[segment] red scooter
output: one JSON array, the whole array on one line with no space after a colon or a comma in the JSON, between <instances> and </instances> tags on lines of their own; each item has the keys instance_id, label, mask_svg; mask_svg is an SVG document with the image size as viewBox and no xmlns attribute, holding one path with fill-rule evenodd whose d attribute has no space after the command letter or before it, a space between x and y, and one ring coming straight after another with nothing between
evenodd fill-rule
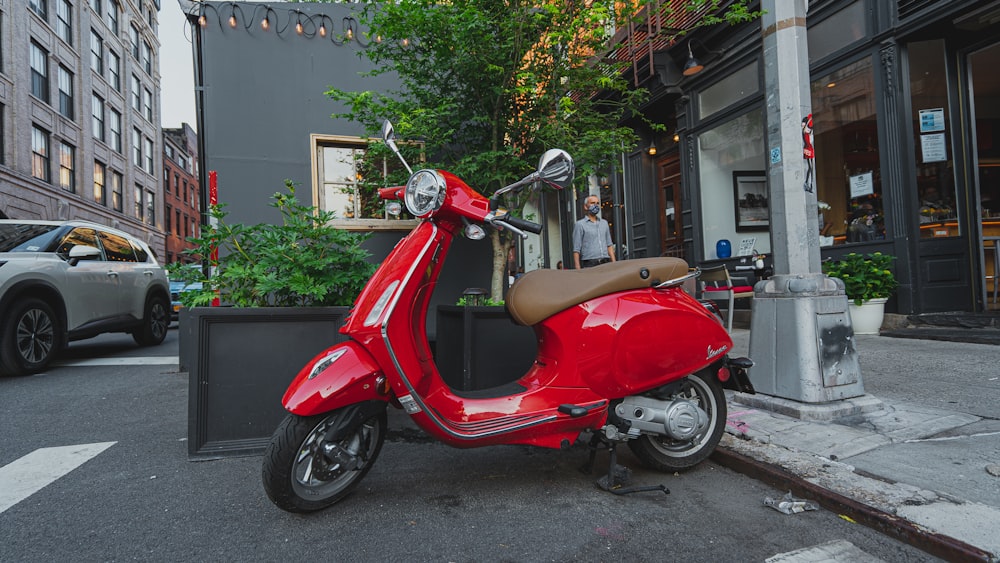
<instances>
[{"instance_id":1,"label":"red scooter","mask_svg":"<svg viewBox=\"0 0 1000 563\"><path fill-rule=\"evenodd\" d=\"M527 273L509 288L505 306L516 322L533 327L539 343L535 362L519 380L499 387L472 391L453 390L442 380L433 360L425 329L428 305L451 243L460 232L475 240L485 237L484 224L525 236L525 231L539 233L542 226L511 215L499 207L502 195L539 185L560 189L572 184L574 163L566 152L552 148L542 156L537 171L485 198L452 174L437 170L413 171L405 187L384 188L379 195L392 204L400 199L420 222L389 254L360 294L341 330L350 340L325 350L302 369L282 398L289 413L274 434L265 453L262 475L265 490L275 505L292 512L308 512L328 507L348 495L375 463L386 434L388 405L404 409L427 434L451 446L466 448L504 444L520 444L565 449L584 435L590 435L591 464L598 447L611 450L611 470L598 483L608 491L624 493L665 487L623 488L629 471L615 464L615 447L625 442L648 467L670 472L689 468L708 457L720 440L726 421L725 387L753 393L746 371L753 364L749 359L728 357L733 342L719 319L682 289L682 283L698 275L679 258L648 258L615 262L584 270L538 270ZM383 127L383 138L401 160L389 122Z\"/></svg>"}]
</instances>

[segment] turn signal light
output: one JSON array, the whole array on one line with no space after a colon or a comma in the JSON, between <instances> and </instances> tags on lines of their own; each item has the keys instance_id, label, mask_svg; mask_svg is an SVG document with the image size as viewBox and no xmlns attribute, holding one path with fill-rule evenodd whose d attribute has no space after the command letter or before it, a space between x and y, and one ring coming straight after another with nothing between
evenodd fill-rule
<instances>
[{"instance_id":1,"label":"turn signal light","mask_svg":"<svg viewBox=\"0 0 1000 563\"><path fill-rule=\"evenodd\" d=\"M388 395L390 391L390 387L387 379L384 374L383 374L376 377L375 384L375 388L377 393L384 396Z\"/></svg>"},{"instance_id":2,"label":"turn signal light","mask_svg":"<svg viewBox=\"0 0 1000 563\"><path fill-rule=\"evenodd\" d=\"M723 383L727 382L730 378L731 374L728 367L720 367L717 373L718 380Z\"/></svg>"}]
</instances>

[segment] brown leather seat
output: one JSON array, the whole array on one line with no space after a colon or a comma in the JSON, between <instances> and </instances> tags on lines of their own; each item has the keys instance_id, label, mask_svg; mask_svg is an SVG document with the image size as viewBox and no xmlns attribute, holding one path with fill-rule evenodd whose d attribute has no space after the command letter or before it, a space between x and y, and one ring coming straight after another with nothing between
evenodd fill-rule
<instances>
[{"instance_id":1,"label":"brown leather seat","mask_svg":"<svg viewBox=\"0 0 1000 563\"><path fill-rule=\"evenodd\" d=\"M542 269L529 272L516 281L507 293L506 306L513 319L519 324L531 326L562 310L601 295L646 287L684 276L690 270L687 262L682 259L673 257L657 257L614 262L582 270L556 270Z\"/></svg>"}]
</instances>

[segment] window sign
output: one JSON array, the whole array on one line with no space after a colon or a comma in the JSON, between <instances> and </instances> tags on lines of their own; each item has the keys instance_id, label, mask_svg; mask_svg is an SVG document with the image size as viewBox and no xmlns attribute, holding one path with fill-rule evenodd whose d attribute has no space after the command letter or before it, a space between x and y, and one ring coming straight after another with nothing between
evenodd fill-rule
<instances>
[{"instance_id":1,"label":"window sign","mask_svg":"<svg viewBox=\"0 0 1000 563\"><path fill-rule=\"evenodd\" d=\"M872 172L870 171L862 174L856 175L850 177L850 196L852 199L874 194L874 185L872 179Z\"/></svg>"},{"instance_id":2,"label":"window sign","mask_svg":"<svg viewBox=\"0 0 1000 563\"><path fill-rule=\"evenodd\" d=\"M941 131L945 130L944 112L943 108L937 108L935 109L926 109L917 111L919 115L920 129L920 133L928 133Z\"/></svg>"},{"instance_id":3,"label":"window sign","mask_svg":"<svg viewBox=\"0 0 1000 563\"><path fill-rule=\"evenodd\" d=\"M922 163L942 162L947 160L947 153L944 133L934 133L936 134L920 135ZM921 127L923 126L923 122L921 122Z\"/></svg>"}]
</instances>

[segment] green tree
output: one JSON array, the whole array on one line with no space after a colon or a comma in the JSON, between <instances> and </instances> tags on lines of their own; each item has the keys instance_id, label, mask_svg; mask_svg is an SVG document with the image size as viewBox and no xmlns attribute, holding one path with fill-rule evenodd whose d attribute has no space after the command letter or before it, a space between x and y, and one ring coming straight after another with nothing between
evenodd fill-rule
<instances>
[{"instance_id":1,"label":"green tree","mask_svg":"<svg viewBox=\"0 0 1000 563\"><path fill-rule=\"evenodd\" d=\"M649 96L645 90L631 88L621 73L630 62L615 62L601 56L608 49L609 33L616 21L620 27L644 7L652 10L653 2L627 5L610 1L578 0L449 0L441 3L429 0L397 0L389 2L366 0L361 17L369 31L369 46L362 54L374 63L373 76L393 72L402 82L399 92L356 92L334 87L326 94L346 105L348 111L333 116L363 123L373 136L384 118L392 119L399 139L423 142L420 149L427 160L424 166L450 170L486 196L531 170L546 148L565 148L576 160L581 187L585 176L616 167L616 155L638 142L634 130L622 124L633 118L643 119L638 109ZM747 1L685 0L683 10L707 10L696 26L746 21L758 16L747 8ZM500 299L506 257L513 240L504 233L492 232L494 273L490 293ZM672 16L660 2L664 30L670 27ZM508 201L507 207L517 212L526 201ZM663 126L646 122L659 131Z\"/></svg>"}]
</instances>

